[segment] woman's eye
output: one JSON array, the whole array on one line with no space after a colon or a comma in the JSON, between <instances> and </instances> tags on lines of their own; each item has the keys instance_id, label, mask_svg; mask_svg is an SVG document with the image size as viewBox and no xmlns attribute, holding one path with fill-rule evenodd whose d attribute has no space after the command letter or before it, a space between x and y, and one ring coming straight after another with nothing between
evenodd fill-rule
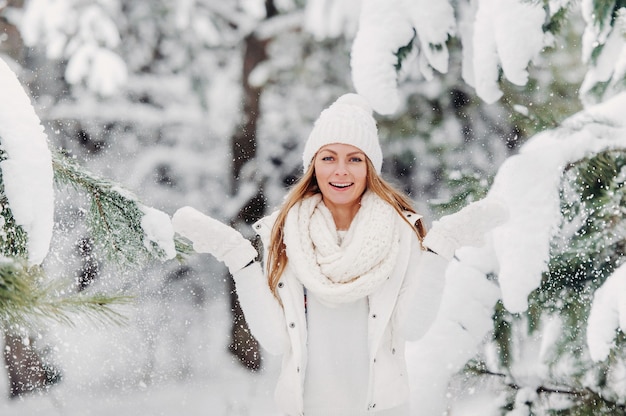
<instances>
[{"instance_id":1,"label":"woman's eye","mask_svg":"<svg viewBox=\"0 0 626 416\"><path fill-rule=\"evenodd\" d=\"M332 161L333 159L333 157L331 156L325 156L320 159L323 161Z\"/></svg>"},{"instance_id":2,"label":"woman's eye","mask_svg":"<svg viewBox=\"0 0 626 416\"><path fill-rule=\"evenodd\" d=\"M363 161L362 158L358 157L353 157L349 160L352 162L361 162Z\"/></svg>"}]
</instances>

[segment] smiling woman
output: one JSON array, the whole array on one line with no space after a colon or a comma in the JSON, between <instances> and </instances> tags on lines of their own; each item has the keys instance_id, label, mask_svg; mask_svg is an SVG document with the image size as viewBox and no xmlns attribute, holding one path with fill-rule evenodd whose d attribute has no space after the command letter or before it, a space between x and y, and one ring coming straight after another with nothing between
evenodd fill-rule
<instances>
[{"instance_id":1,"label":"smiling woman","mask_svg":"<svg viewBox=\"0 0 626 416\"><path fill-rule=\"evenodd\" d=\"M324 146L318 152L314 161L315 176L325 205L331 211L337 230L347 230L352 220L358 211L360 206L361 197L366 188L367 167L365 154L355 146L337 143Z\"/></svg>"},{"instance_id":2,"label":"smiling woman","mask_svg":"<svg viewBox=\"0 0 626 416\"><path fill-rule=\"evenodd\" d=\"M283 355L282 368L277 383L275 399L284 414L315 416L342 415L408 416L410 412L408 379L404 353L406 339L420 339L436 316L444 282L444 269L463 236L453 236L433 230L426 236L421 217L413 208L410 199L389 185L380 175L383 160L375 121L367 101L357 94L345 94L320 114L304 147L303 158L304 174L290 191L281 207L274 213L256 223L255 228L266 249L265 272L254 259L256 251L237 231L188 207L176 211L172 221L177 232L193 241L195 250L213 254L227 265L234 278L239 299L252 332L268 352ZM476 228L475 233L483 234L485 230Z\"/></svg>"}]
</instances>

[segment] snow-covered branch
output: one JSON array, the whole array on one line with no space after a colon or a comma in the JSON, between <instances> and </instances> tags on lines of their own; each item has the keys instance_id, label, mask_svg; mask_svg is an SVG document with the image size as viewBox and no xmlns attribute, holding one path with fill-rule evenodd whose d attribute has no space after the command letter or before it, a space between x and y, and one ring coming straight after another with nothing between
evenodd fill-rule
<instances>
[{"instance_id":1,"label":"snow-covered branch","mask_svg":"<svg viewBox=\"0 0 626 416\"><path fill-rule=\"evenodd\" d=\"M2 173L1 181L16 224L22 227L28 236L28 257L30 264L40 264L48 253L53 227L54 198L53 193L53 175L51 157L46 136L28 96L15 75L6 63L0 58L0 87L3 97L0 101L0 136L1 154L0 169Z\"/></svg>"}]
</instances>

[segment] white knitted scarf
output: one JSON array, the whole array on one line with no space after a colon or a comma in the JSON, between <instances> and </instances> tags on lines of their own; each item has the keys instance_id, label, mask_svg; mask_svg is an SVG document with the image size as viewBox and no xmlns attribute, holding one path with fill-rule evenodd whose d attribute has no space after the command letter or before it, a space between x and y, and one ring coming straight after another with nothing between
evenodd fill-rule
<instances>
[{"instance_id":1,"label":"white knitted scarf","mask_svg":"<svg viewBox=\"0 0 626 416\"><path fill-rule=\"evenodd\" d=\"M399 249L399 216L393 207L371 192L366 192L361 198L361 206L353 220L348 231L341 242L331 213L323 202L320 194L304 199L290 209L287 215L284 228L284 239L288 260L288 264L302 284L322 302L330 306L353 301L369 295L388 279L394 267Z\"/></svg>"}]
</instances>

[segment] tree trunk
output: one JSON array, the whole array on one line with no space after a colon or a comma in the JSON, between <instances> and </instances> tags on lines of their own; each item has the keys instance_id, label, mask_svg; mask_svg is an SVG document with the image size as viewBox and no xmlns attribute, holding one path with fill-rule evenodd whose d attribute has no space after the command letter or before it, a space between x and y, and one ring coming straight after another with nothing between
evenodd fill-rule
<instances>
[{"instance_id":1,"label":"tree trunk","mask_svg":"<svg viewBox=\"0 0 626 416\"><path fill-rule=\"evenodd\" d=\"M262 91L262 87L249 85L249 77L253 70L261 63L267 59L267 49L268 39L259 39L253 32L245 40L245 47L242 76L243 96L243 118L241 124L231 140L231 149L233 157L231 189L232 195L236 194L242 170L245 165L256 157L256 138L257 122L260 115L260 98ZM229 349L240 361L244 366L252 370L257 370L261 368L262 359L259 346L257 341L250 332L237 297L233 279L228 278L231 306L233 317L231 332L231 342ZM253 197L242 207L233 223L243 223L248 225L261 218L265 211L265 201L262 185L259 181L257 194ZM266 19L270 19L278 13L271 0L266 0Z\"/></svg>"},{"instance_id":2,"label":"tree trunk","mask_svg":"<svg viewBox=\"0 0 626 416\"><path fill-rule=\"evenodd\" d=\"M35 391L48 388L61 380L61 374L50 365L43 360L39 352L33 345L32 338L19 334L5 332L5 338L4 361L8 374L10 391L9 392L11 398L16 398Z\"/></svg>"},{"instance_id":3,"label":"tree trunk","mask_svg":"<svg viewBox=\"0 0 626 416\"><path fill-rule=\"evenodd\" d=\"M18 29L12 24L0 17L0 54L5 54L17 61L22 61L24 53L23 42ZM14 1L10 1L4 6L10 6L16 7L19 5ZM0 2L0 13L2 10L2 2Z\"/></svg>"},{"instance_id":4,"label":"tree trunk","mask_svg":"<svg viewBox=\"0 0 626 416\"><path fill-rule=\"evenodd\" d=\"M33 339L27 336L6 331L4 335L5 347L3 353L4 362L8 377L10 397L15 398L34 391L49 387L60 380L60 373L47 364L32 344ZM19 62L23 62L24 54L24 47L22 38L17 28L4 19L0 18L0 43L0 54L5 54ZM21 7L24 1L10 0L3 6Z\"/></svg>"}]
</instances>

